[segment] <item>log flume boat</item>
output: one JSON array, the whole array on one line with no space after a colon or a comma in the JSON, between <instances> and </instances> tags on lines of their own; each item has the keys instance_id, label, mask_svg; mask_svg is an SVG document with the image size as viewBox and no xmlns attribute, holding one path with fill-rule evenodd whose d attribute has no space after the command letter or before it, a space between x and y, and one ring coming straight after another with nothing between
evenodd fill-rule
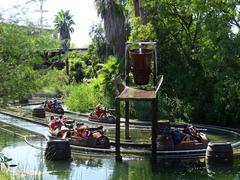
<instances>
[{"instance_id":1,"label":"log flume boat","mask_svg":"<svg viewBox=\"0 0 240 180\"><path fill-rule=\"evenodd\" d=\"M68 120L61 125L61 123L58 124L56 128L51 128L53 127L51 123L50 122L49 129L49 136L48 134L49 139L67 139L70 143L72 145L88 147L95 148L110 148L110 142L108 137L104 135L103 131L103 127L101 126L94 128L90 128L85 125L81 123L78 123L75 125L74 121L72 121Z\"/></svg>"}]
</instances>

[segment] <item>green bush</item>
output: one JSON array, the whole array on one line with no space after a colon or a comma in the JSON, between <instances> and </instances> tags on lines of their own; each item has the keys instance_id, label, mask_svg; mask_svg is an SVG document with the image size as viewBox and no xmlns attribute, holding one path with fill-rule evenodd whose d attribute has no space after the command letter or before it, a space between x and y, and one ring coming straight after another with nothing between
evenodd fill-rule
<instances>
[{"instance_id":1,"label":"green bush","mask_svg":"<svg viewBox=\"0 0 240 180\"><path fill-rule=\"evenodd\" d=\"M0 63L1 61L0 70L1 83L0 90L0 104L4 105L11 100L15 100L32 94L37 90L41 88L41 82L39 81L40 77L38 72L33 71L32 67L34 63L38 63L42 61L41 52L46 48L53 48L59 45L55 38L51 37L51 33L36 33L34 28L29 27L25 27L0 23Z\"/></svg>"},{"instance_id":2,"label":"green bush","mask_svg":"<svg viewBox=\"0 0 240 180\"><path fill-rule=\"evenodd\" d=\"M82 84L72 87L70 92L69 96L64 99L64 101L68 108L73 111L86 112L88 112L90 107L95 107L95 106L99 101L101 96L100 94L93 85L93 84L82 83Z\"/></svg>"},{"instance_id":3,"label":"green bush","mask_svg":"<svg viewBox=\"0 0 240 180\"><path fill-rule=\"evenodd\" d=\"M71 87L72 86L68 85L69 79L65 72L65 70L61 70L61 71L55 69L53 70L47 71L46 73L41 76L41 80L39 82L43 83L42 84L42 88L40 91L40 93L42 93L48 96L52 97L57 96L55 97L67 96Z\"/></svg>"}]
</instances>

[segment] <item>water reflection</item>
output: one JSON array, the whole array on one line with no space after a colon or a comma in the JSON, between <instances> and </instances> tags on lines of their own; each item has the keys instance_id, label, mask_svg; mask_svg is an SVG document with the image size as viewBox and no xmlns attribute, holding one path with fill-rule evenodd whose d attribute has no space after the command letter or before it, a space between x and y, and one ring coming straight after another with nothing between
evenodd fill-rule
<instances>
[{"instance_id":1,"label":"water reflection","mask_svg":"<svg viewBox=\"0 0 240 180\"><path fill-rule=\"evenodd\" d=\"M72 162L71 160L63 161L56 161L58 162L51 161L47 161L46 159L45 163L47 172L48 172L49 176L53 176L57 178L58 179L70 179L71 175L72 168L71 164Z\"/></svg>"},{"instance_id":2,"label":"water reflection","mask_svg":"<svg viewBox=\"0 0 240 180\"><path fill-rule=\"evenodd\" d=\"M108 158L104 157L90 157L94 154L89 154L88 156L84 156L77 154L73 154L71 160L67 161L47 161L44 157L44 151L32 147L26 144L23 139L0 130L0 152L2 152L8 157L13 159L12 163L19 165L13 170L18 174L24 175L30 179L58 180L59 179L88 180L96 179L101 180L119 180L117 179L126 180L142 180L140 179L149 180L165 179L170 180L183 179L187 180L218 179L240 179L240 162L239 158L235 158L233 164L227 166L226 164L218 166L205 162L205 158L191 159L159 159L156 161L152 161L147 158L136 159L131 156L131 158L124 158L122 163L115 162L114 156ZM36 144L38 143L46 144L37 138L33 138L32 142Z\"/></svg>"},{"instance_id":3,"label":"water reflection","mask_svg":"<svg viewBox=\"0 0 240 180\"><path fill-rule=\"evenodd\" d=\"M77 166L81 166L84 165L82 166L93 167L102 167L103 165L102 159L96 158L87 157L81 156L80 157L76 156L75 156L74 160Z\"/></svg>"},{"instance_id":4,"label":"water reflection","mask_svg":"<svg viewBox=\"0 0 240 180\"><path fill-rule=\"evenodd\" d=\"M233 162L225 163L219 163L207 162L206 160L206 169L209 177L213 177L218 174L226 174L231 173L231 172L233 168Z\"/></svg>"}]
</instances>

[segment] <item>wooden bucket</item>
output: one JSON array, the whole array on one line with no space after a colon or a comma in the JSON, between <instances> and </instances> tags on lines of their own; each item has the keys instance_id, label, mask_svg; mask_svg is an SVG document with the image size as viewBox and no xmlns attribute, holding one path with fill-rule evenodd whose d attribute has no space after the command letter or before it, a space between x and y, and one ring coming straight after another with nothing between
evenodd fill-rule
<instances>
[{"instance_id":1,"label":"wooden bucket","mask_svg":"<svg viewBox=\"0 0 240 180\"><path fill-rule=\"evenodd\" d=\"M32 114L32 116L41 118L45 118L46 116L44 108L34 108Z\"/></svg>"},{"instance_id":2,"label":"wooden bucket","mask_svg":"<svg viewBox=\"0 0 240 180\"><path fill-rule=\"evenodd\" d=\"M208 146L206 150L206 160L210 163L225 163L232 162L233 158L233 152L232 147L230 143L210 143L212 142L208 143Z\"/></svg>"},{"instance_id":3,"label":"wooden bucket","mask_svg":"<svg viewBox=\"0 0 240 180\"><path fill-rule=\"evenodd\" d=\"M66 160L71 158L71 150L69 141L65 140L51 140L47 142L47 147L45 152L45 156L47 160Z\"/></svg>"},{"instance_id":4,"label":"wooden bucket","mask_svg":"<svg viewBox=\"0 0 240 180\"><path fill-rule=\"evenodd\" d=\"M152 52L154 52L150 49L146 49L142 48L141 50L139 49L133 49L129 51L130 56L131 60L130 65L131 65L131 69L133 73L134 79L135 84L140 85L144 85L148 84L151 71L151 66Z\"/></svg>"}]
</instances>

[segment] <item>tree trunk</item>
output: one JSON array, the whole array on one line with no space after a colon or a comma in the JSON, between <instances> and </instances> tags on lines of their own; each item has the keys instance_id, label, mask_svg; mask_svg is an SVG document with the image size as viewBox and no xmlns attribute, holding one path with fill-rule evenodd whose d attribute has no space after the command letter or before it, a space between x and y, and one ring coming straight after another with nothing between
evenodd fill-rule
<instances>
[{"instance_id":1,"label":"tree trunk","mask_svg":"<svg viewBox=\"0 0 240 180\"><path fill-rule=\"evenodd\" d=\"M104 20L104 28L106 36L106 38L109 44L111 44L113 47L113 51L114 55L121 59L124 59L125 41L126 41L125 32L125 18L123 14L121 13L115 12L111 9L113 8L107 8L103 18ZM115 6L114 5L114 1L110 1L109 3L109 7Z\"/></svg>"},{"instance_id":2,"label":"tree trunk","mask_svg":"<svg viewBox=\"0 0 240 180\"><path fill-rule=\"evenodd\" d=\"M144 2L143 1L145 0L138 0L140 1L139 6L140 12L140 16L143 22L143 24L147 24L147 18L144 13Z\"/></svg>"},{"instance_id":3,"label":"tree trunk","mask_svg":"<svg viewBox=\"0 0 240 180\"><path fill-rule=\"evenodd\" d=\"M69 77L69 61L67 56L66 63L66 73Z\"/></svg>"},{"instance_id":4,"label":"tree trunk","mask_svg":"<svg viewBox=\"0 0 240 180\"><path fill-rule=\"evenodd\" d=\"M134 0L134 4L135 16L138 17L140 16L140 5L139 0Z\"/></svg>"}]
</instances>

